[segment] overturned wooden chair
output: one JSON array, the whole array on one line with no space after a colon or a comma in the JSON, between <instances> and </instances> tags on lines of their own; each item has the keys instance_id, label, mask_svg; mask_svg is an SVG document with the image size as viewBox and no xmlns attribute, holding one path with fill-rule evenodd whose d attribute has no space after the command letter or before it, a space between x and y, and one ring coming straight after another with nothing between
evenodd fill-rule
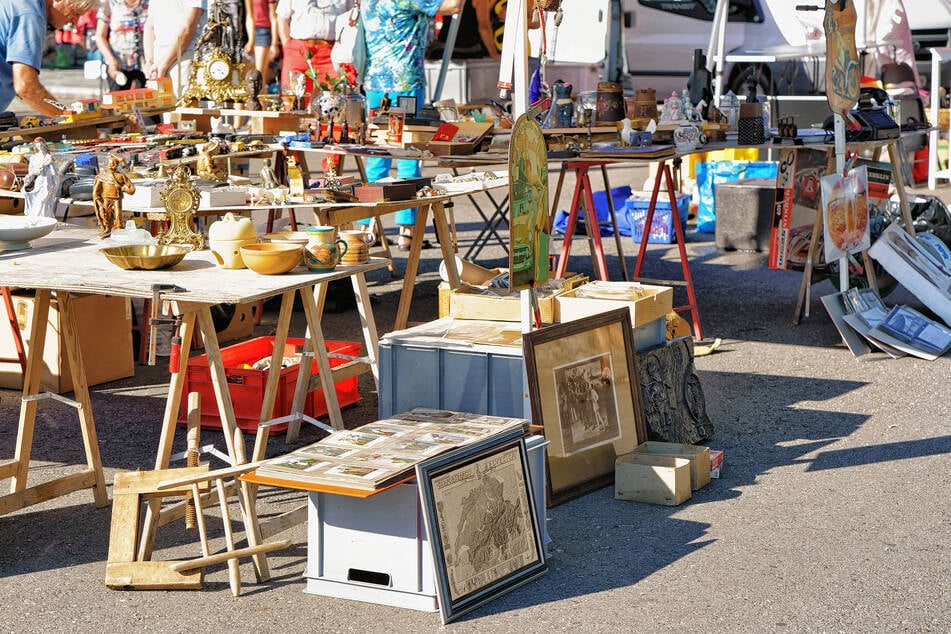
<instances>
[{"instance_id":1,"label":"overturned wooden chair","mask_svg":"<svg viewBox=\"0 0 951 634\"><path fill-rule=\"evenodd\" d=\"M202 588L205 567L227 562L229 569L229 582L233 596L240 596L241 586L238 558L253 556L259 582L268 581L269 574L264 554L290 545L289 539L264 544L253 503L246 485L225 481L257 468L257 463L247 463L212 471L206 465L147 471L116 473L113 494L113 507L105 585L114 589L195 589ZM168 519L184 517L188 528L197 527L202 556L186 560L154 561L151 557L156 525L142 527L141 520L145 504L160 505L162 500L169 497L182 497L186 500L175 508ZM204 500L217 496L224 531L225 551L212 553L206 529L204 515ZM244 525L248 547L236 548L228 501L232 492L236 493ZM197 455L197 403L190 403L189 428L189 452ZM236 442L240 442L240 430L236 430Z\"/></svg>"}]
</instances>

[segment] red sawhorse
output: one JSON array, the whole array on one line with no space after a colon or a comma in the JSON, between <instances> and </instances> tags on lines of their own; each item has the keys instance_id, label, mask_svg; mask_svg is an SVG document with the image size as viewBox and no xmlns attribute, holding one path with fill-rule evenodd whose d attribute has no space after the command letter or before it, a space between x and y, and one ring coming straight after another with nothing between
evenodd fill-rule
<instances>
[{"instance_id":1,"label":"red sawhorse","mask_svg":"<svg viewBox=\"0 0 951 634\"><path fill-rule=\"evenodd\" d=\"M663 158L658 164L650 201L633 273L633 279L640 281L653 282L665 285L676 285L685 286L688 300L688 304L674 307L675 312L689 311L691 312L694 338L699 341L703 338L698 307L685 244L685 237L677 204L676 191L669 162ZM648 280L640 277L649 238L650 229L653 219L662 179L664 180L670 203L671 216L677 242L683 274L683 280ZM680 158L673 158L675 166L679 168Z\"/></svg>"},{"instance_id":2,"label":"red sawhorse","mask_svg":"<svg viewBox=\"0 0 951 634\"><path fill-rule=\"evenodd\" d=\"M605 188L606 198L622 273L624 280L628 279L627 268L625 264L606 167L612 161L571 160L563 162L557 183L549 223L553 221L557 207L565 175L569 170L574 172L576 180L561 250L554 277L563 278L566 270L572 239L577 223L577 213L580 208L584 214L586 228L591 245L592 268L597 270L602 280L608 280L609 276L601 239L593 197L593 193L588 172L591 167L600 167Z\"/></svg>"}]
</instances>

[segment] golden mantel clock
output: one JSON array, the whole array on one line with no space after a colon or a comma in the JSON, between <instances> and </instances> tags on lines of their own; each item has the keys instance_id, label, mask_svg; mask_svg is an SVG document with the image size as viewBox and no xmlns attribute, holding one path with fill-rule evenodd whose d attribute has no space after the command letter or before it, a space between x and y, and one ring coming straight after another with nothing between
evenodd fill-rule
<instances>
[{"instance_id":1,"label":"golden mantel clock","mask_svg":"<svg viewBox=\"0 0 951 634\"><path fill-rule=\"evenodd\" d=\"M245 102L249 96L244 85L244 62L235 62L223 48L214 47L193 60L187 87L179 101L179 106L187 106L196 101L205 100L217 103L228 102Z\"/></svg>"},{"instance_id":2,"label":"golden mantel clock","mask_svg":"<svg viewBox=\"0 0 951 634\"><path fill-rule=\"evenodd\" d=\"M236 45L237 35L228 12L220 0L216 0L208 3L208 16L201 34L195 45L195 56L192 63L187 86L178 102L178 106L189 106L198 101L205 100L220 104L224 102L246 102L249 97L245 84L245 66L242 55L243 51Z\"/></svg>"},{"instance_id":3,"label":"golden mantel clock","mask_svg":"<svg viewBox=\"0 0 951 634\"><path fill-rule=\"evenodd\" d=\"M163 245L172 244L190 247L195 250L201 250L204 246L204 235L193 230L194 220L200 200L200 193L191 181L191 173L188 167L181 165L175 169L161 193L161 199L168 215L169 227L167 231L160 232L157 237L158 243Z\"/></svg>"}]
</instances>

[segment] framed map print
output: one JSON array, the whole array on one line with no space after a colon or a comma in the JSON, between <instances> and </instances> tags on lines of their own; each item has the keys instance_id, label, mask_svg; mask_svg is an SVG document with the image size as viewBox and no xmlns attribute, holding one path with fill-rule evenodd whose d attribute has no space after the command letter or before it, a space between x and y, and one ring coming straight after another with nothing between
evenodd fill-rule
<instances>
[{"instance_id":1,"label":"framed map print","mask_svg":"<svg viewBox=\"0 0 951 634\"><path fill-rule=\"evenodd\" d=\"M437 593L443 623L447 623L500 595L540 576L547 568L536 511L522 430L503 433L437 456L417 465L417 478L425 523L436 567Z\"/></svg>"}]
</instances>

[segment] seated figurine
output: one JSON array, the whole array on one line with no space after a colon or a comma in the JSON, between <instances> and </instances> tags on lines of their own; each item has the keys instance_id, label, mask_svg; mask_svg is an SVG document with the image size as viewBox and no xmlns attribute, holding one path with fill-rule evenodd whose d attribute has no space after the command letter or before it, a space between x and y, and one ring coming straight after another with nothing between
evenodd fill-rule
<instances>
[{"instance_id":1,"label":"seated figurine","mask_svg":"<svg viewBox=\"0 0 951 634\"><path fill-rule=\"evenodd\" d=\"M198 156L195 169L197 176L202 179L216 181L222 181L227 180L227 176L224 171L216 167L214 161L213 157L219 154L220 150L220 143L215 139L204 144Z\"/></svg>"}]
</instances>

